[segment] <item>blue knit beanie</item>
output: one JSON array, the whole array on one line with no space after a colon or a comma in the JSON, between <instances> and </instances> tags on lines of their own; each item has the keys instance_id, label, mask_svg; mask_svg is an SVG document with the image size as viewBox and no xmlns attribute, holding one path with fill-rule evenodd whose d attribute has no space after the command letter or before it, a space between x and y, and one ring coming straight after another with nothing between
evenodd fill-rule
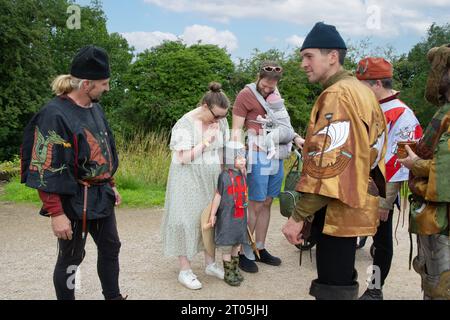
<instances>
[{"instance_id":1,"label":"blue knit beanie","mask_svg":"<svg viewBox=\"0 0 450 320\"><path fill-rule=\"evenodd\" d=\"M336 27L332 25L328 25L322 22L318 22L308 34L305 39L302 46L300 51L310 48L325 49L347 49L344 41L336 29Z\"/></svg>"}]
</instances>

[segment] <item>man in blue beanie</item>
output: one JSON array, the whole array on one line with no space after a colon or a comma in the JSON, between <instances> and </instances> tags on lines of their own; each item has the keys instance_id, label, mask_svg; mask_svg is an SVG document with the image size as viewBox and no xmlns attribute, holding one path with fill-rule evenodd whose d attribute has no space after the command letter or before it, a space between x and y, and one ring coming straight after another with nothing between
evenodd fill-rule
<instances>
[{"instance_id":1,"label":"man in blue beanie","mask_svg":"<svg viewBox=\"0 0 450 320\"><path fill-rule=\"evenodd\" d=\"M315 238L317 243L316 259L318 277L311 283L310 294L319 300L357 299L359 287L355 267L356 240L358 236L371 236L375 234L379 223L378 206L379 196L385 197L385 166L384 162L386 127L384 115L373 92L343 68L346 51L346 45L334 26L320 22L316 24L306 38L301 49L302 67L311 83L320 83L324 90L318 98L312 110L303 151L304 162L302 176L296 188L302 194L291 217L283 228L283 232L291 244L299 244L303 242L311 225L311 236Z\"/></svg>"}]
</instances>

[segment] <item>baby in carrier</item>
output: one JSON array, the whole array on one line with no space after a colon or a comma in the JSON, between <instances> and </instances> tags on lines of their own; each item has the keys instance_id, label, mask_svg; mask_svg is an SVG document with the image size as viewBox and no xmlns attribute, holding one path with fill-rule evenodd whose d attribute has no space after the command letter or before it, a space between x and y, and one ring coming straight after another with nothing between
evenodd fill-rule
<instances>
[{"instance_id":1,"label":"baby in carrier","mask_svg":"<svg viewBox=\"0 0 450 320\"><path fill-rule=\"evenodd\" d=\"M278 125L275 129L273 123L271 119L265 118L259 115L256 120L263 124L264 133L265 137L265 144L268 152L267 159L272 159L276 155L277 151L277 146L282 143L289 141L292 136L292 128L290 123L290 119L285 107L284 101L277 89L265 99L276 119L275 119ZM292 143L290 142L290 143L292 147Z\"/></svg>"}]
</instances>

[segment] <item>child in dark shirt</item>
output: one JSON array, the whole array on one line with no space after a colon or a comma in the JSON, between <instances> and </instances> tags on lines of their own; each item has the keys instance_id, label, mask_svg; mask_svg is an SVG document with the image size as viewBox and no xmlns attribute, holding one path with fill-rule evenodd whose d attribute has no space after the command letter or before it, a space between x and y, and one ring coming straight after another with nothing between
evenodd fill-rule
<instances>
[{"instance_id":1,"label":"child in dark shirt","mask_svg":"<svg viewBox=\"0 0 450 320\"><path fill-rule=\"evenodd\" d=\"M245 174L246 161L244 148L242 144L235 142L228 142L225 148L224 169L218 179L217 189L212 203L209 224L215 227L215 243L222 251L225 274L224 281L231 286L239 286L243 280L238 268L238 254L241 244L247 243L247 213L248 197L247 184Z\"/></svg>"}]
</instances>

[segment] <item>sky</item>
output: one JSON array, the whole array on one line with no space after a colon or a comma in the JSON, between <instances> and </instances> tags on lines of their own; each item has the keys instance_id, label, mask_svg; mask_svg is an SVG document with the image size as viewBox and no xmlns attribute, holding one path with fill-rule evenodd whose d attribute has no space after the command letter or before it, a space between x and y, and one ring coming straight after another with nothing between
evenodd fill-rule
<instances>
[{"instance_id":1,"label":"sky","mask_svg":"<svg viewBox=\"0 0 450 320\"><path fill-rule=\"evenodd\" d=\"M128 41L139 52L157 45L163 41L181 39L188 45L199 42L216 44L227 49L233 58L248 58L255 48L261 51L276 48L289 53L301 45L305 37L317 21L322 21L336 26L347 44L356 44L369 37L372 48L393 47L397 54L406 53L417 43L424 39L427 30L432 23L443 24L450 22L450 0L321 0L133 0L124 1L112 0L102 0L103 8L108 20L107 24L109 32L117 32L123 35ZM90 0L77 0L76 4L83 5L89 4Z\"/></svg>"}]
</instances>

